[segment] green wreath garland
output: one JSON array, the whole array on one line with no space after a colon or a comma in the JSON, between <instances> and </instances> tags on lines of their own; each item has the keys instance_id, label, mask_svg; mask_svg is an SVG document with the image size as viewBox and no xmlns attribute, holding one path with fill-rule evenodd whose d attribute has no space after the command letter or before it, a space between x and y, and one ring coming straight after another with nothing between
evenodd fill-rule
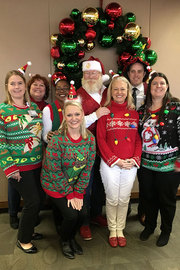
<instances>
[{"instance_id":1,"label":"green wreath garland","mask_svg":"<svg viewBox=\"0 0 180 270\"><path fill-rule=\"evenodd\" d=\"M81 63L85 53L91 51L95 46L95 42L96 40L103 49L107 49L113 46L116 48L116 52L118 56L117 63L117 73L122 74L126 67L131 61L134 62L137 58L149 67L156 63L157 59L157 55L155 51L150 49L151 41L149 37L143 37L140 31L140 27L135 23L136 17L134 13L130 12L122 16L122 7L117 3L113 2L106 6L105 11L101 8L94 8L90 7L81 12L76 8L71 11L70 18L65 18L60 21L59 26L59 34L51 35L51 42L53 46L51 49L51 55L54 59L53 63L55 68L55 72L52 77L64 75L70 80L75 80L76 89L80 87L82 74L81 67Z\"/></svg>"}]
</instances>

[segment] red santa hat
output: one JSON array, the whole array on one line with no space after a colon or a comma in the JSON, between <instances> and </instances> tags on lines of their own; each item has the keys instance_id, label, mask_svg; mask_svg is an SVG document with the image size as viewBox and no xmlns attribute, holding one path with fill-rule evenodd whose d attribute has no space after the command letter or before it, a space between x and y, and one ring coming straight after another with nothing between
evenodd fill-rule
<instances>
[{"instance_id":1,"label":"red santa hat","mask_svg":"<svg viewBox=\"0 0 180 270\"><path fill-rule=\"evenodd\" d=\"M52 76L51 77L51 80L54 86L61 80L66 80L67 82L67 77L61 72L56 72L51 76L49 73L48 77Z\"/></svg>"},{"instance_id":2,"label":"red santa hat","mask_svg":"<svg viewBox=\"0 0 180 270\"><path fill-rule=\"evenodd\" d=\"M28 66L32 65L33 64L29 61L28 60L27 64L18 69L18 71L20 71L24 76L26 71L26 70Z\"/></svg>"},{"instance_id":3,"label":"red santa hat","mask_svg":"<svg viewBox=\"0 0 180 270\"><path fill-rule=\"evenodd\" d=\"M101 61L97 58L94 58L92 55L90 58L82 63L82 71L96 70L102 73L102 78L103 82L108 81L110 77L108 76L110 75L105 74L105 71L104 66Z\"/></svg>"}]
</instances>

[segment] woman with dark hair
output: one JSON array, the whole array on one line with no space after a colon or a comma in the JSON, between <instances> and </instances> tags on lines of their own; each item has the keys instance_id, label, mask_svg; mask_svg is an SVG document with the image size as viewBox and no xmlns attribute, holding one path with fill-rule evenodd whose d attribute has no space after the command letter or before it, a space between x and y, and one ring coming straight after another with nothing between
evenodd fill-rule
<instances>
[{"instance_id":1,"label":"woman with dark hair","mask_svg":"<svg viewBox=\"0 0 180 270\"><path fill-rule=\"evenodd\" d=\"M138 173L140 187L144 202L146 219L145 222L145 228L140 235L140 239L143 241L147 240L154 231L157 225L158 212L160 211L161 219L161 233L156 243L157 246L163 246L167 244L172 230L172 225L176 209L176 195L179 183L180 175L180 163L179 159L180 147L180 104L177 98L173 98L169 89L169 83L167 77L162 73L154 72L150 78L145 103L139 110L139 114L140 120L139 125L139 129L142 139L142 156L141 167Z\"/></svg>"},{"instance_id":2,"label":"woman with dark hair","mask_svg":"<svg viewBox=\"0 0 180 270\"><path fill-rule=\"evenodd\" d=\"M49 94L49 84L48 80L44 77L38 74L36 74L30 79L27 85L27 88L32 102L36 103L41 111L44 109L44 108L48 103L44 101L48 98Z\"/></svg>"},{"instance_id":3,"label":"woman with dark hair","mask_svg":"<svg viewBox=\"0 0 180 270\"><path fill-rule=\"evenodd\" d=\"M43 239L41 234L34 233L34 227L36 223L39 210L40 200L40 195L39 191L40 183L40 174L42 159L42 144L41 140L42 124L42 114L37 105L30 102L29 95L26 86L26 82L25 78L20 71L14 70L8 72L5 79L6 100L0 106L0 165L8 179L8 181L24 200L24 207L23 207L19 225L18 238L17 246L26 253L36 253L37 249L31 242L31 240Z\"/></svg>"}]
</instances>

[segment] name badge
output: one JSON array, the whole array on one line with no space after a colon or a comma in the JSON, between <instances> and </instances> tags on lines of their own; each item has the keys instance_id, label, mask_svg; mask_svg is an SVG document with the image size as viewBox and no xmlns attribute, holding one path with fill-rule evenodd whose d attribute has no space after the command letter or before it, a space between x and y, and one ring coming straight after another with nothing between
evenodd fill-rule
<instances>
[{"instance_id":1,"label":"name badge","mask_svg":"<svg viewBox=\"0 0 180 270\"><path fill-rule=\"evenodd\" d=\"M35 117L38 116L37 112L34 110L29 110L28 112L31 117Z\"/></svg>"}]
</instances>

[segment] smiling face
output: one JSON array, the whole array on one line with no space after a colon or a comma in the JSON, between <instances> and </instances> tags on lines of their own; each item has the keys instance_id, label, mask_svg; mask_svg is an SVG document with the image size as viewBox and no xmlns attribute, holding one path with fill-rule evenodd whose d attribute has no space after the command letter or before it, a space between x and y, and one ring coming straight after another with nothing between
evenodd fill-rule
<instances>
[{"instance_id":1,"label":"smiling face","mask_svg":"<svg viewBox=\"0 0 180 270\"><path fill-rule=\"evenodd\" d=\"M132 64L128 73L129 80L133 87L135 87L139 85L143 82L144 77L146 73L144 72L144 68L143 64L137 63L133 63L135 64Z\"/></svg>"},{"instance_id":2,"label":"smiling face","mask_svg":"<svg viewBox=\"0 0 180 270\"><path fill-rule=\"evenodd\" d=\"M101 88L103 83L102 80L102 73L96 70L90 70L88 71L84 71L83 74L82 83L82 87L89 93L97 93L99 92Z\"/></svg>"},{"instance_id":3,"label":"smiling face","mask_svg":"<svg viewBox=\"0 0 180 270\"><path fill-rule=\"evenodd\" d=\"M20 76L16 75L13 75L9 78L7 88L9 93L11 97L14 102L17 100L24 100L25 90L26 92L26 86L24 81Z\"/></svg>"},{"instance_id":4,"label":"smiling face","mask_svg":"<svg viewBox=\"0 0 180 270\"><path fill-rule=\"evenodd\" d=\"M56 99L62 104L63 104L65 99L68 95L70 87L67 81L60 80L56 85L55 94Z\"/></svg>"},{"instance_id":5,"label":"smiling face","mask_svg":"<svg viewBox=\"0 0 180 270\"><path fill-rule=\"evenodd\" d=\"M117 80L112 83L112 85L111 94L114 101L115 102L119 104L123 104L125 101L127 97L128 91L127 87L127 83L121 80Z\"/></svg>"},{"instance_id":6,"label":"smiling face","mask_svg":"<svg viewBox=\"0 0 180 270\"><path fill-rule=\"evenodd\" d=\"M168 84L167 84L165 79L161 77L155 77L151 83L151 91L152 99L158 99L162 100L164 97L168 88Z\"/></svg>"},{"instance_id":7,"label":"smiling face","mask_svg":"<svg viewBox=\"0 0 180 270\"><path fill-rule=\"evenodd\" d=\"M79 130L80 132L80 127L82 123L84 114L78 106L74 105L68 105L65 109L64 113L64 117L66 121L67 126L69 133L72 131Z\"/></svg>"},{"instance_id":8,"label":"smiling face","mask_svg":"<svg viewBox=\"0 0 180 270\"><path fill-rule=\"evenodd\" d=\"M41 80L35 80L32 84L30 88L30 95L34 100L39 102L43 100L44 96L45 96L46 88L43 81Z\"/></svg>"}]
</instances>

